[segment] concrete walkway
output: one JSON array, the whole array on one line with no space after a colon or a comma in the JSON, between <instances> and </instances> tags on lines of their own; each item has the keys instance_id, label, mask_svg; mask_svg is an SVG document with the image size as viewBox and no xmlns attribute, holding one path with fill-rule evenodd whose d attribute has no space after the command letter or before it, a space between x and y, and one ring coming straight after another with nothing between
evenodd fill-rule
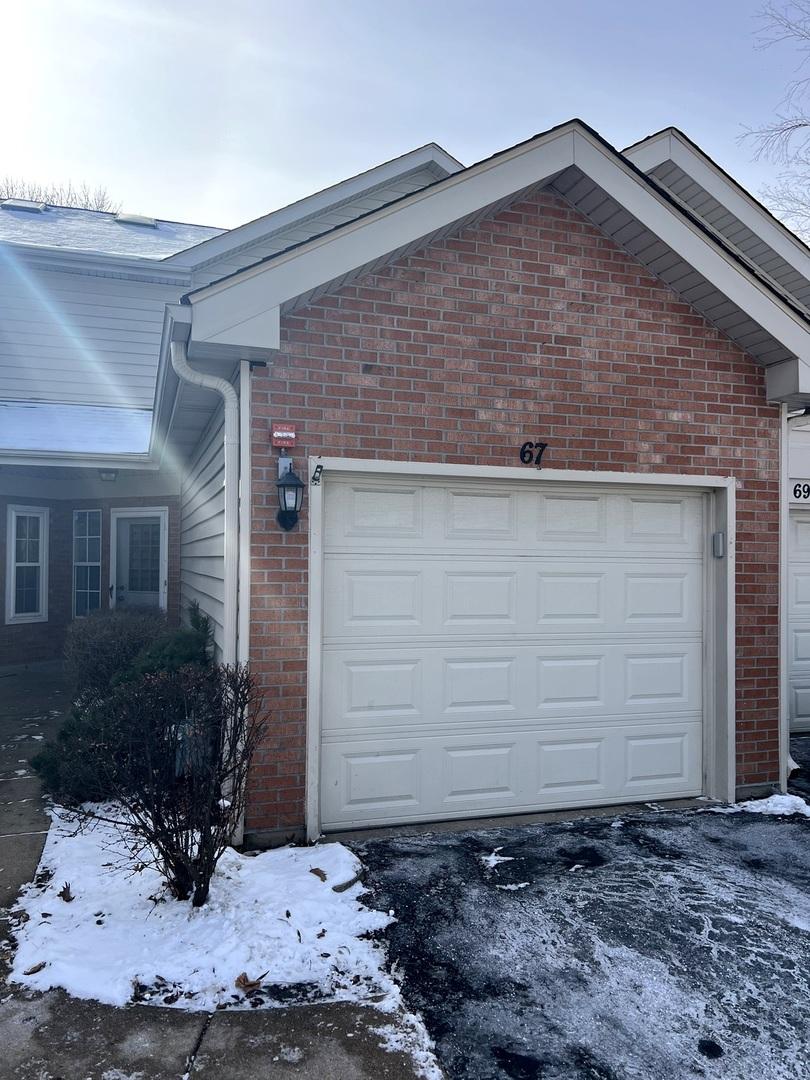
<instances>
[{"instance_id":1,"label":"concrete walkway","mask_svg":"<svg viewBox=\"0 0 810 1080\"><path fill-rule=\"evenodd\" d=\"M412 1080L415 1074L409 1056L384 1051L376 1028L392 1024L393 1019L370 1009L340 1003L248 1012L193 1013L148 1005L120 1009L70 997L59 990L35 995L5 982L13 945L9 933L9 913L21 887L34 877L49 824L39 786L27 763L45 740L54 737L70 702L70 689L58 665L23 670L0 669L0 1079L12 1080L178 1080L185 1076L200 1080Z\"/></svg>"}]
</instances>

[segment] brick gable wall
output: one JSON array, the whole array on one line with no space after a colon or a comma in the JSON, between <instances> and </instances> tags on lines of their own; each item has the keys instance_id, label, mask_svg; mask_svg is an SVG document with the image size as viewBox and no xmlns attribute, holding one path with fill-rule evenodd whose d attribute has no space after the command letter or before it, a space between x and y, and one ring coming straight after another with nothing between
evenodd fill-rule
<instances>
[{"instance_id":1,"label":"brick gable wall","mask_svg":"<svg viewBox=\"0 0 810 1080\"><path fill-rule=\"evenodd\" d=\"M566 203L542 192L443 243L436 244L282 319L282 349L270 368L253 375L253 573L251 659L273 718L271 730L253 768L247 822L248 831L292 829L303 823L307 633L307 505L297 530L284 535L275 523L277 468L268 433L270 419L294 422L298 428L297 464L310 454L515 467L519 443L535 437L548 441L545 468L729 475L738 478L738 579L737 601L738 785L778 779L778 409L766 404L763 373L753 361Z\"/></svg>"}]
</instances>

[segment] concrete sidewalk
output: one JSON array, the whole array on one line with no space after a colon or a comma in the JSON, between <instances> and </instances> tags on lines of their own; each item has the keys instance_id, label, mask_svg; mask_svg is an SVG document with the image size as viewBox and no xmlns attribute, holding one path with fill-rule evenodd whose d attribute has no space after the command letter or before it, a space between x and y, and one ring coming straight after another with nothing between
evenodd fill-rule
<instances>
[{"instance_id":1,"label":"concrete sidewalk","mask_svg":"<svg viewBox=\"0 0 810 1080\"><path fill-rule=\"evenodd\" d=\"M135 1006L123 1009L72 999L59 990L40 995L15 995L0 1003L0 1076L5 1080L178 1080L185 1076L199 1080L413 1080L415 1073L409 1057L384 1051L374 1028L392 1023L390 1018L370 1010L344 1004L317 1005L248 1012L193 1013L149 1006Z\"/></svg>"},{"instance_id":2,"label":"concrete sidewalk","mask_svg":"<svg viewBox=\"0 0 810 1080\"><path fill-rule=\"evenodd\" d=\"M406 1054L385 1052L376 1029L396 1021L370 1008L341 1004L312 1005L247 1012L194 1013L151 1006L136 1006L120 1009L70 997L61 991L31 994L6 982L13 944L9 931L9 913L22 886L34 877L49 825L38 780L27 764L46 739L53 738L70 704L70 688L58 665L42 665L24 670L0 669L0 1080L178 1080L185 1075L200 1080L412 1080L415 1074L411 1059Z\"/></svg>"}]
</instances>

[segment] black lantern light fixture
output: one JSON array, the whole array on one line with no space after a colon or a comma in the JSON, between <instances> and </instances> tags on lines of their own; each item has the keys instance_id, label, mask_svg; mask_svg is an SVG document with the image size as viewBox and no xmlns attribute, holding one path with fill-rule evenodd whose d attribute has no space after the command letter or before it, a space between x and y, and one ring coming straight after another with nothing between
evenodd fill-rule
<instances>
[{"instance_id":1,"label":"black lantern light fixture","mask_svg":"<svg viewBox=\"0 0 810 1080\"><path fill-rule=\"evenodd\" d=\"M302 480L297 476L292 467L292 460L283 454L279 460L279 477L277 484L279 503L279 509L276 519L280 527L285 531L289 531L296 525L303 502L305 486Z\"/></svg>"}]
</instances>

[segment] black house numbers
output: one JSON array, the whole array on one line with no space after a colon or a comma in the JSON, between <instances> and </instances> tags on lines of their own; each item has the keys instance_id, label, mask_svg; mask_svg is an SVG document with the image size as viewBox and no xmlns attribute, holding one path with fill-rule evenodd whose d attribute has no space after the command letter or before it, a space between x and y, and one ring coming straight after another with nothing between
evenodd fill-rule
<instances>
[{"instance_id":1,"label":"black house numbers","mask_svg":"<svg viewBox=\"0 0 810 1080\"><path fill-rule=\"evenodd\" d=\"M541 441L536 442L528 441L522 444L519 451L520 461L524 464L534 464L537 468L541 468L541 462L543 454L549 444Z\"/></svg>"}]
</instances>

